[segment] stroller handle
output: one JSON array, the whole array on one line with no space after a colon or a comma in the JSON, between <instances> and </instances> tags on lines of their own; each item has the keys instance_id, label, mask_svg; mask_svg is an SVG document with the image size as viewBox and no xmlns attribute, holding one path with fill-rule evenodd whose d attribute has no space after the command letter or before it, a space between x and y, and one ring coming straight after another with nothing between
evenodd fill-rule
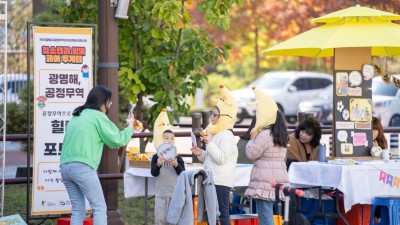
<instances>
[{"instance_id":1,"label":"stroller handle","mask_svg":"<svg viewBox=\"0 0 400 225\"><path fill-rule=\"evenodd\" d=\"M293 189L289 187L285 187L283 184L279 183L272 182L270 183L273 188L279 187L280 190L284 191L285 195L288 195L285 193L288 193ZM295 189L295 194L299 197L303 197L305 193L303 190L299 189Z\"/></svg>"}]
</instances>

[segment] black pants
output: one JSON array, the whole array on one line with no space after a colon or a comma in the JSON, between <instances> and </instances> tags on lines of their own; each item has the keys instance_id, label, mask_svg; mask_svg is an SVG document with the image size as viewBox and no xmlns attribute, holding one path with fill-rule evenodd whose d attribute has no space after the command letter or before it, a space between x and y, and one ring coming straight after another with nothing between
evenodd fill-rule
<instances>
[{"instance_id":1,"label":"black pants","mask_svg":"<svg viewBox=\"0 0 400 225\"><path fill-rule=\"evenodd\" d=\"M229 225L231 224L230 219L230 214L229 210L230 202L230 194L231 188L226 186L224 186L216 185L216 191L219 207L220 215L219 219L220 221L220 225Z\"/></svg>"}]
</instances>

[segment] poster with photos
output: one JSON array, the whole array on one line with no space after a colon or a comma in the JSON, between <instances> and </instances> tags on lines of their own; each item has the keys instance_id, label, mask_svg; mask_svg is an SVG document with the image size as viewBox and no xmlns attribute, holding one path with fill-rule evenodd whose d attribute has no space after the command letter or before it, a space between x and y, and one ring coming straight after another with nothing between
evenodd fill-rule
<instances>
[{"instance_id":1,"label":"poster with photos","mask_svg":"<svg viewBox=\"0 0 400 225\"><path fill-rule=\"evenodd\" d=\"M366 65L358 70L338 70L334 71L334 84L333 112L334 119L333 128L333 144L335 157L345 157L370 156L370 149L372 146L372 114L373 110L372 105L372 90L371 92L373 74L373 70Z\"/></svg>"}]
</instances>

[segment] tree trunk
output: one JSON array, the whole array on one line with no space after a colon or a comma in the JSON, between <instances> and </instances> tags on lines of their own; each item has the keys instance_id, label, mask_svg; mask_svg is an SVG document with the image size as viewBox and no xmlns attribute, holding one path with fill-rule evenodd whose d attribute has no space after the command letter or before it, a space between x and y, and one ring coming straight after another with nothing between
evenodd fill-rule
<instances>
[{"instance_id":1,"label":"tree trunk","mask_svg":"<svg viewBox=\"0 0 400 225\"><path fill-rule=\"evenodd\" d=\"M42 3L42 0L33 0L32 3L33 7L32 11L33 9L33 17L34 17L40 13L45 11L47 10L47 6Z\"/></svg>"},{"instance_id":2,"label":"tree trunk","mask_svg":"<svg viewBox=\"0 0 400 225\"><path fill-rule=\"evenodd\" d=\"M98 15L99 43L99 58L98 68L99 84L104 85L112 91L112 97L113 107L110 108L109 113L109 117L114 123L118 124L119 95L118 94L118 69L119 65L118 60L118 21L114 18L115 8L110 7L109 1L98 1ZM118 209L118 180L107 180L101 182L107 205L108 225L124 225L124 221ZM118 158L118 151L109 149L108 147L105 147L99 169L99 174L115 173L119 173Z\"/></svg>"}]
</instances>

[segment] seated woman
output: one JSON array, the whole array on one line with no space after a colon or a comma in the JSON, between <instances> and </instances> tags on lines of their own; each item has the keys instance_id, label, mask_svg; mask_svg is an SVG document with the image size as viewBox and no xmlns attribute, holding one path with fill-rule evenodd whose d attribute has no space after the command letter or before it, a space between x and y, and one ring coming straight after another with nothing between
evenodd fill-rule
<instances>
[{"instance_id":1,"label":"seated woman","mask_svg":"<svg viewBox=\"0 0 400 225\"><path fill-rule=\"evenodd\" d=\"M379 147L382 149L387 149L387 141L385 137L384 132L382 125L380 121L377 117L373 117L372 121L373 125L373 147Z\"/></svg>"},{"instance_id":2,"label":"seated woman","mask_svg":"<svg viewBox=\"0 0 400 225\"><path fill-rule=\"evenodd\" d=\"M388 146L387 141L385 137L384 132L382 125L380 121L377 117L373 117L372 119L373 137L373 148L387 149ZM381 207L379 206L377 206L374 216L374 223L372 224L379 224L381 220Z\"/></svg>"},{"instance_id":3,"label":"seated woman","mask_svg":"<svg viewBox=\"0 0 400 225\"><path fill-rule=\"evenodd\" d=\"M293 162L305 162L309 161L318 160L318 146L320 142L321 136L321 126L319 122L312 118L308 118L296 128L295 132L289 135L289 139L287 147L287 152L286 159L287 169L289 169L290 164Z\"/></svg>"}]
</instances>

